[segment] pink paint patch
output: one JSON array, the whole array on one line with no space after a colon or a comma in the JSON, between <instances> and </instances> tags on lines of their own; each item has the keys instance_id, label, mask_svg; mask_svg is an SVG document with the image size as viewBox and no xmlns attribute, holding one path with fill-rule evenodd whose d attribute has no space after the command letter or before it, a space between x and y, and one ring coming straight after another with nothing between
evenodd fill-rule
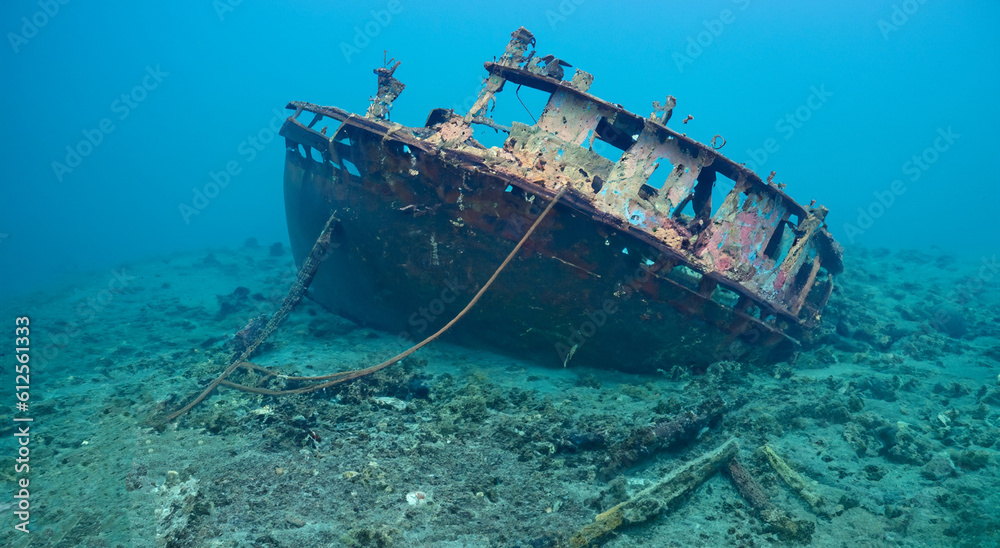
<instances>
[{"instance_id":1,"label":"pink paint patch","mask_svg":"<svg viewBox=\"0 0 1000 548\"><path fill-rule=\"evenodd\" d=\"M782 288L787 277L787 272L783 271L777 272L776 278L774 282L774 287L775 291L780 291Z\"/></svg>"},{"instance_id":2,"label":"pink paint patch","mask_svg":"<svg viewBox=\"0 0 1000 548\"><path fill-rule=\"evenodd\" d=\"M755 230L759 226L760 220L760 216L750 212L742 212L737 215L737 220L740 225L740 242L742 247L746 248L761 243L756 241L761 239Z\"/></svg>"},{"instance_id":3,"label":"pink paint patch","mask_svg":"<svg viewBox=\"0 0 1000 548\"><path fill-rule=\"evenodd\" d=\"M732 259L727 255L723 255L715 257L715 270L721 272L728 271L732 264Z\"/></svg>"}]
</instances>

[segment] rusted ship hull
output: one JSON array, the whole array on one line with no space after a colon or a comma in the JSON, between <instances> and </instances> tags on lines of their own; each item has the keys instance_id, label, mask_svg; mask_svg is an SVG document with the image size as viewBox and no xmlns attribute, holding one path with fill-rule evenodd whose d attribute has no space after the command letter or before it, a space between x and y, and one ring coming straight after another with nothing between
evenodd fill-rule
<instances>
[{"instance_id":1,"label":"rusted ship hull","mask_svg":"<svg viewBox=\"0 0 1000 548\"><path fill-rule=\"evenodd\" d=\"M390 139L377 128L356 127L349 120L342 133L348 138L331 145L339 164L352 163L360 175L303 156L297 145L288 148L285 171L286 210L293 252L299 263L307 255L327 218L336 209L338 222L332 251L315 278L309 295L338 314L418 341L451 319L497 268L553 194L541 187L491 174L470 174L471 164L422 150L419 143ZM557 207L475 309L456 328L456 336L471 342L485 342L517 354L529 354L555 364L566 362L631 370L653 370L679 364L701 365L726 358L761 358L771 351L788 352L791 338L752 318L697 294L697 281L669 270L670 260L657 246L607 226L588 202L570 197ZM290 143L309 142L308 130L292 124L283 131Z\"/></svg>"},{"instance_id":2,"label":"rusted ship hull","mask_svg":"<svg viewBox=\"0 0 1000 548\"><path fill-rule=\"evenodd\" d=\"M822 252L829 254L830 243L811 242L818 249L809 253L803 240L785 238L782 264L767 263L763 252L791 213L770 206L756 217L772 218L755 235L742 226L743 240L758 240L747 265L717 266L723 256L727 214L736 220L741 211L723 209L711 223L678 215L657 217L653 205L641 224L618 215L604 195L615 188L615 170L628 165L630 144L617 167L605 160L585 164L590 173L563 156L563 148L581 144L559 140L558 157L552 147L557 132L546 135L548 148L527 150L537 128L513 127L505 148L488 150L469 139L469 120L448 111L433 111L425 128L405 128L379 114L362 117L331 107L292 102L293 112L281 131L286 140L285 201L291 243L296 260L302 262L331 213L337 212L333 246L309 290L312 298L341 315L418 342L452 318L490 276L562 184L571 188L472 312L452 332L454 338L553 363L607 367L633 371L667 370L676 365L700 367L723 359L762 360L786 356L819 313L833 285L827 256L823 284L816 284ZM559 93L570 88L517 67L518 60L486 66L504 81L519 79L554 92L546 116L569 107ZM785 303L769 301L733 277L761 278L763 268L772 268L783 282L791 275ZM683 147L674 147L704 174L713 159L672 131ZM545 176L546 165L566 161L583 176ZM732 174L742 187L733 192L754 196L754 188L740 175ZM646 131L670 131L637 117L642 139ZM689 183L690 200L696 193L695 174L664 185ZM601 137L613 142L613 132L594 120ZM738 169L735 164L718 162L716 170ZM523 158L529 153L543 159L532 165ZM488 81L483 94L495 93L497 86ZM800 222L808 216L796 203ZM743 211L759 205L756 197Z\"/></svg>"}]
</instances>

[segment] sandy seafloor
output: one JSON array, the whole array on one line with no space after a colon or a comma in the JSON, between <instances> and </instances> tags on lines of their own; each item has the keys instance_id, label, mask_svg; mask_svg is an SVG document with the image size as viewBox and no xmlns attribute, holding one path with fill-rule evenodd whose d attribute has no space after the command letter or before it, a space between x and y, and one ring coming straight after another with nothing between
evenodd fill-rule
<instances>
[{"instance_id":1,"label":"sandy seafloor","mask_svg":"<svg viewBox=\"0 0 1000 548\"><path fill-rule=\"evenodd\" d=\"M31 375L31 534L15 533L10 494L14 492L13 398L3 409L3 528L0 546L431 547L554 547L615 503L733 436L740 441L740 458L780 509L816 526L807 539L782 540L762 522L723 475L716 474L682 502L648 523L622 528L605 547L781 546L1000 546L1000 295L995 257L960 262L939 251L850 250L816 345L803 349L794 362L752 367L729 361L695 372L665 364L663 374L643 375L532 363L440 341L373 377L310 396L265 397L223 388L162 432L147 425L148 418L180 406L228 364L227 340L252 316L275 309L295 276L290 254L272 256L267 245L172 255L122 265L114 270L80 275L21 300L3 302L3 363L11 364L14 316L30 315L34 357ZM299 373L313 375L372 364L401 350L396 337L335 317L312 302L303 302L253 359L267 365L293 364ZM716 394L729 404L722 422L684 446L657 454L609 482L595 476L610 447L638 428L677 415ZM787 461L826 503L818 512L776 475L759 448L766 443ZM427 494L428 504L410 505L405 495L418 490ZM946 314L948 324L928 327L928 316ZM244 298L220 300L240 287L250 290Z\"/></svg>"}]
</instances>

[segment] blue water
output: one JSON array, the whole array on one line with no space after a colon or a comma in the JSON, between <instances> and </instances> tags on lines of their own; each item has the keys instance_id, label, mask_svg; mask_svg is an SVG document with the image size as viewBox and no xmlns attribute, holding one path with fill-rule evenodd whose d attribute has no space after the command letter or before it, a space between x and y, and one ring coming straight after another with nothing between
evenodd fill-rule
<instances>
[{"instance_id":1,"label":"blue water","mask_svg":"<svg viewBox=\"0 0 1000 548\"><path fill-rule=\"evenodd\" d=\"M385 2L214 3L208 1L137 7L128 2L66 3L54 16L36 16L37 2L5 2L0 11L7 39L0 55L3 78L0 219L0 255L5 264L1 292L18 292L75 269L112 266L116 261L173 250L239 242L252 233L265 242L285 238L281 191L282 147L279 140L247 149L247 139L270 124L289 100L305 100L363 112L375 87L371 69L382 64L384 50L404 63L396 75L408 85L393 112L394 121L420 126L431 108L460 106L475 94L484 72L480 64L498 54L512 30L523 24L537 35L539 46L596 75L592 92L643 114L669 93L678 98L677 115L695 117L683 130L705 142L718 133L728 141L723 151L738 161L754 162L764 176L773 169L795 199L828 206L830 230L843 242L895 247L937 247L973 255L997 248L998 221L993 208L1000 191L981 155L997 148L998 40L992 26L1000 7L985 3L911 2L893 18L895 2L800 3L747 0L704 3L633 3L624 7L570 0L491 7L401 2L391 14ZM204 210L186 219L178 210L232 161L239 162L240 173ZM114 128L70 173L53 167L104 120ZM859 218L898 179L904 186L890 207L869 223ZM143 82L149 68L163 75L134 107L119 99ZM961 136L919 165L911 161L934 145L940 129ZM46 23L33 32L24 17ZM809 100L815 89L824 92L823 101Z\"/></svg>"},{"instance_id":2,"label":"blue water","mask_svg":"<svg viewBox=\"0 0 1000 548\"><path fill-rule=\"evenodd\" d=\"M715 448L734 435L751 470L765 477L769 496L796 519L817 522L816 546L997 546L1000 474L1000 305L996 257L1000 249L1000 188L991 165L1000 146L1000 32L1000 3L930 0L807 2L751 0L607 3L590 0L517 1L507 3L301 0L293 3L229 0L163 2L7 0L0 7L0 317L5 334L22 313L39 318L39 425L37 531L28 541L5 524L0 542L20 546L148 546L155 531L177 546L201 546L217 537L224 546L553 546L609 508L708 448L672 453L612 486L592 477L612 441L718 394L745 407L697 439ZM467 111L479 91L486 70L520 25L534 32L539 54L551 53L596 76L591 93L646 117L668 94L678 98L670 126L702 142L725 139L722 153L783 184L795 201L829 207L828 230L846 247L845 268L817 336L793 359L756 370L727 360L696 372L668 363L654 376L525 362L481 348L434 344L386 376L308 399L281 400L221 389L185 419L162 431L147 427L146 417L174 410L224 368L226 341L255 315L275 310L295 276L291 254L269 253L271 243L288 243L283 191L285 104L298 99L364 114L377 87L372 70L392 58L403 62L395 74L407 87L392 109L391 121L419 128L434 107ZM259 358L311 376L373 364L399 351L397 337L341 319L311 302L301 305ZM610 546L781 545L718 474L671 518L629 530ZM830 505L817 511L781 483L757 447L768 442L808 479L818 481ZM496 114L528 122L509 85ZM0 510L11 513L12 474L1 474ZM428 510L405 499L422 488L434 496ZM525 88L525 108L537 118L543 104ZM184 520L155 520L178 500ZM12 336L0 341L9 364ZM15 452L5 444L0 466Z\"/></svg>"}]
</instances>

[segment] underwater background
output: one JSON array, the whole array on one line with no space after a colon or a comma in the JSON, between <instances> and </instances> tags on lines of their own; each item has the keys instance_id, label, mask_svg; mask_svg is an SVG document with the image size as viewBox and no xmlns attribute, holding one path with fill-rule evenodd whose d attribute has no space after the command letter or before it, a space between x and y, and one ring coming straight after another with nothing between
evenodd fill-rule
<instances>
[{"instance_id":1,"label":"underwater background","mask_svg":"<svg viewBox=\"0 0 1000 548\"><path fill-rule=\"evenodd\" d=\"M607 3L590 0L488 3L203 0L159 3L10 0L0 4L0 125L0 347L9 402L0 406L3 546L562 546L601 512L633 498L671 472L732 438L775 509L754 508L719 474L658 515L615 531L605 546L1000 546L1000 292L998 186L989 164L1000 143L998 3L930 0L807 2L748 0ZM727 142L721 153L783 183L792 199L828 206L827 228L845 247L845 266L814 342L789 361L752 366L733 359L696 371L666 363L655 376L536 363L445 340L370 378L310 397L276 398L221 389L185 417L158 429L147 418L176 408L224 369L233 336L256 314L273 311L295 279L283 204L284 141L276 135L293 99L364 113L377 87L372 70L393 57L406 88L393 107L391 121L421 127L432 107L469 110L486 76L482 63L494 59L520 25L534 32L540 54L551 53L596 76L589 92L643 116L668 95L678 98L671 127L705 143L720 134ZM339 317L304 300L254 359L270 364L341 364L345 370L377 363L401 350L395 336ZM719 396L728 410L690 442L649 452L621 473L607 474L609 456L651 427L702 409ZM31 472L20 473L15 403L16 317L32 321ZM18 529L19 483L30 477L30 534ZM506 96L505 111L523 121L523 109Z\"/></svg>"}]
</instances>

